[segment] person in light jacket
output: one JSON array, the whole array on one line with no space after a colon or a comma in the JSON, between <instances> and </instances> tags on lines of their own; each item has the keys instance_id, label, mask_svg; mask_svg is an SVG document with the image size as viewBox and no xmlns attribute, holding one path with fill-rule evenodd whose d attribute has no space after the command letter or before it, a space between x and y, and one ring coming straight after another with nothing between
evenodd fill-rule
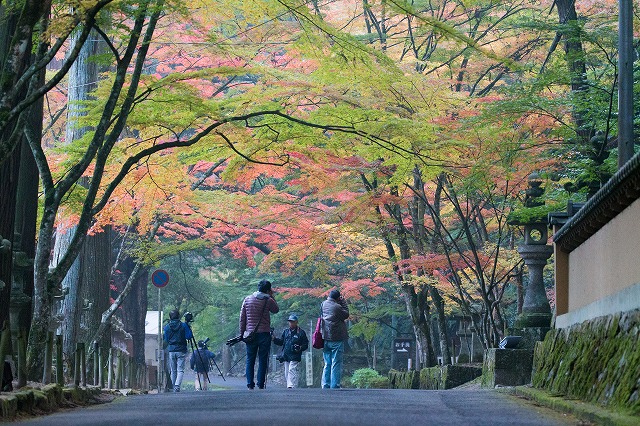
<instances>
[{"instance_id":1,"label":"person in light jacket","mask_svg":"<svg viewBox=\"0 0 640 426\"><path fill-rule=\"evenodd\" d=\"M339 290L335 289L330 292L328 299L322 303L322 336L324 340L323 355L325 364L322 379L322 388L341 388L342 363L344 348L344 341L348 339L348 331L345 321L349 316L349 310L346 301L340 294Z\"/></svg>"},{"instance_id":2,"label":"person in light jacket","mask_svg":"<svg viewBox=\"0 0 640 426\"><path fill-rule=\"evenodd\" d=\"M240 333L244 338L255 332L255 339L250 343L245 341L246 345L246 377L248 389L254 389L256 384L254 380L255 359L258 358L257 384L259 389L264 389L265 385L267 370L269 353L272 341L271 337L270 314L279 312L279 308L277 303L273 297L274 293L271 287L271 282L266 280L261 280L258 286L258 291L245 298L242 305L240 316Z\"/></svg>"}]
</instances>

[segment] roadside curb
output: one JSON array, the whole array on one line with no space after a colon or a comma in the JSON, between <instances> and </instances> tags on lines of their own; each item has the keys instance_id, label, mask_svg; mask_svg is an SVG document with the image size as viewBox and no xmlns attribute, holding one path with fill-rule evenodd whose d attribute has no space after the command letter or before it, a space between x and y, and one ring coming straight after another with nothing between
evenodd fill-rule
<instances>
[{"instance_id":1,"label":"roadside curb","mask_svg":"<svg viewBox=\"0 0 640 426\"><path fill-rule=\"evenodd\" d=\"M563 397L555 395L549 392L527 386L516 386L518 387L502 388L497 390L505 392L534 401L539 404L548 408L573 415L578 418L601 425L624 426L637 426L640 422L640 417L627 413L622 413L593 404L577 400L570 400Z\"/></svg>"},{"instance_id":2,"label":"roadside curb","mask_svg":"<svg viewBox=\"0 0 640 426\"><path fill-rule=\"evenodd\" d=\"M50 384L39 388L25 388L12 392L0 393L0 421L7 421L15 419L18 416L27 415L27 416L52 413L58 409L104 402L98 398L102 395L127 395L117 391L110 391L101 389L97 387L70 387L64 388L56 384Z\"/></svg>"}]
</instances>

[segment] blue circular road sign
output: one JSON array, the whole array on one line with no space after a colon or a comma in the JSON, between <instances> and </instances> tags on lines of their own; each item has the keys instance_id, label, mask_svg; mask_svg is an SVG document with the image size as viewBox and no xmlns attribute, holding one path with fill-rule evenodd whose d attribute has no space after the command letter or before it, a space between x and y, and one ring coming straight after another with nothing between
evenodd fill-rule
<instances>
[{"instance_id":1,"label":"blue circular road sign","mask_svg":"<svg viewBox=\"0 0 640 426\"><path fill-rule=\"evenodd\" d=\"M168 272L164 270L158 269L152 273L151 280L154 286L161 288L165 287L168 284L169 280L169 276Z\"/></svg>"}]
</instances>

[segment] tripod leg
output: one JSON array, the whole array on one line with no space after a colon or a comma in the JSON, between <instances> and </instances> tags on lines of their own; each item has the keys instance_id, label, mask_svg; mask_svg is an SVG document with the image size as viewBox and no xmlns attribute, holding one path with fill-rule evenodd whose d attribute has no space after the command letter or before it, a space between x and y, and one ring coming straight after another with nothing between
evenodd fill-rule
<instances>
[{"instance_id":1,"label":"tripod leg","mask_svg":"<svg viewBox=\"0 0 640 426\"><path fill-rule=\"evenodd\" d=\"M211 359L211 360L218 370L220 374L220 375L223 379L225 382L226 380L220 368L216 362L215 359Z\"/></svg>"},{"instance_id":2,"label":"tripod leg","mask_svg":"<svg viewBox=\"0 0 640 426\"><path fill-rule=\"evenodd\" d=\"M236 365L246 357L246 353L236 361L229 369L227 373L228 374L230 374L233 369Z\"/></svg>"},{"instance_id":3,"label":"tripod leg","mask_svg":"<svg viewBox=\"0 0 640 426\"><path fill-rule=\"evenodd\" d=\"M267 380L268 376L270 367L270 359L271 349L271 345L270 343L269 349L267 353L267 368L266 370L264 387L266 390Z\"/></svg>"},{"instance_id":4,"label":"tripod leg","mask_svg":"<svg viewBox=\"0 0 640 426\"><path fill-rule=\"evenodd\" d=\"M189 341L191 346L192 352L192 356L194 356L196 351L194 349L194 340L192 337ZM196 370L196 375L198 382L200 390L202 389L202 383L201 383L199 374L197 372L197 368ZM198 353L199 355L199 350Z\"/></svg>"}]
</instances>

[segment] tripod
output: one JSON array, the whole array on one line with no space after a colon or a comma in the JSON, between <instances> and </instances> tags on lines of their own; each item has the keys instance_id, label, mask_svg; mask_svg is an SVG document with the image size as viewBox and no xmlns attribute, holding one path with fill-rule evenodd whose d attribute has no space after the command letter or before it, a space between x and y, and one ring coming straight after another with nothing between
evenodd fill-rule
<instances>
[{"instance_id":1,"label":"tripod","mask_svg":"<svg viewBox=\"0 0 640 426\"><path fill-rule=\"evenodd\" d=\"M204 367L205 366L204 374L208 383L211 383L208 373L209 362L205 364L200 351L199 348L196 351L197 346L193 333L188 320L185 323L191 332L192 337L189 340L190 345L192 350L192 356L195 356L196 352L199 359L200 365ZM226 381L222 372L213 358L211 360L214 364L220 373L220 374L224 381ZM202 385L199 372L196 375L198 380L199 388L202 389ZM206 348L206 341L209 341L208 337L204 343L203 348Z\"/></svg>"}]
</instances>

